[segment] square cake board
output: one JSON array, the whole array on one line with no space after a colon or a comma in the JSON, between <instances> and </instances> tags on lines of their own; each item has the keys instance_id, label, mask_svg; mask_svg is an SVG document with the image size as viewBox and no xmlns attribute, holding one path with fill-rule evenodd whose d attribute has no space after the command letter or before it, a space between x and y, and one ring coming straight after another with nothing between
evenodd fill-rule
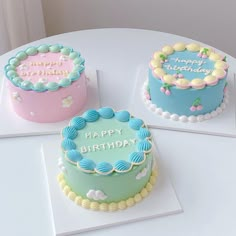
<instances>
[{"instance_id":1,"label":"square cake board","mask_svg":"<svg viewBox=\"0 0 236 236\"><path fill-rule=\"evenodd\" d=\"M42 135L51 134L55 134L60 133L61 129L68 124L69 120L61 121L63 122L49 123L38 123L29 121L24 119L20 117L13 111L11 107L10 100L8 97L5 79L1 77L0 82L0 115L1 113L0 122L0 138L12 137L25 136ZM88 99L83 109L79 113L78 115L82 114L85 111L90 108L99 108L100 104L98 80L98 75L97 71L89 67L86 71L86 75L89 79L88 84Z\"/></svg>"},{"instance_id":2,"label":"square cake board","mask_svg":"<svg viewBox=\"0 0 236 236\"><path fill-rule=\"evenodd\" d=\"M45 172L46 186L48 190L52 213L52 218L54 222L53 228L56 236L63 236L109 227L111 226L124 224L157 217L180 213L183 211L170 181L161 164L161 160L155 147L154 150L154 155L157 159L158 173L157 181L153 189L146 198L132 207L128 208L129 209L113 212L103 212L88 210L78 206L63 193L57 181L57 175L61 172L57 166L57 162L60 155L60 147L59 149L60 142L59 137L57 140L42 145L42 160Z\"/></svg>"},{"instance_id":3,"label":"square cake board","mask_svg":"<svg viewBox=\"0 0 236 236\"><path fill-rule=\"evenodd\" d=\"M227 79L228 83L229 99L229 103L227 104L225 109L222 113L215 117L205 121L193 123L189 122L185 123L180 121L175 121L164 118L160 116L149 110L144 103L142 99L141 93L143 85L148 76L147 66L141 65L137 68L136 77L136 81L129 108L128 108L133 115L142 118L149 127L154 128L186 132L205 134L222 136L231 137L236 137L236 85L235 72L229 71Z\"/></svg>"}]
</instances>

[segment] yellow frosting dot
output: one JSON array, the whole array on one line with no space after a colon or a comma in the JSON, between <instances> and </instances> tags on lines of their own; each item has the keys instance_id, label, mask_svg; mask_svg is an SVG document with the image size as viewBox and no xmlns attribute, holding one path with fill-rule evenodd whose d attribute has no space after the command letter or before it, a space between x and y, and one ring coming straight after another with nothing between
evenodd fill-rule
<instances>
[{"instance_id":1,"label":"yellow frosting dot","mask_svg":"<svg viewBox=\"0 0 236 236\"><path fill-rule=\"evenodd\" d=\"M134 201L137 203L141 201L142 199L142 197L140 193L136 194L134 197Z\"/></svg>"},{"instance_id":2,"label":"yellow frosting dot","mask_svg":"<svg viewBox=\"0 0 236 236\"><path fill-rule=\"evenodd\" d=\"M191 43L186 46L187 50L192 52L196 52L200 50L200 45L195 43Z\"/></svg>"},{"instance_id":3,"label":"yellow frosting dot","mask_svg":"<svg viewBox=\"0 0 236 236\"><path fill-rule=\"evenodd\" d=\"M81 203L81 206L87 209L91 208L90 207L90 200L86 199L83 199Z\"/></svg>"},{"instance_id":4,"label":"yellow frosting dot","mask_svg":"<svg viewBox=\"0 0 236 236\"><path fill-rule=\"evenodd\" d=\"M64 180L64 176L63 173L60 173L57 177L57 181L60 182L62 180Z\"/></svg>"},{"instance_id":5,"label":"yellow frosting dot","mask_svg":"<svg viewBox=\"0 0 236 236\"><path fill-rule=\"evenodd\" d=\"M211 53L209 57L210 60L215 61L223 59L222 58L219 54L215 53Z\"/></svg>"},{"instance_id":6,"label":"yellow frosting dot","mask_svg":"<svg viewBox=\"0 0 236 236\"><path fill-rule=\"evenodd\" d=\"M64 194L67 195L68 195L71 190L69 186L66 185L63 189Z\"/></svg>"},{"instance_id":7,"label":"yellow frosting dot","mask_svg":"<svg viewBox=\"0 0 236 236\"><path fill-rule=\"evenodd\" d=\"M134 199L132 198L130 198L126 200L126 203L128 207L130 207L134 205L135 203Z\"/></svg>"},{"instance_id":8,"label":"yellow frosting dot","mask_svg":"<svg viewBox=\"0 0 236 236\"><path fill-rule=\"evenodd\" d=\"M146 186L145 186L148 192L150 192L151 191L153 187L151 183L149 181L149 184L148 182Z\"/></svg>"},{"instance_id":9,"label":"yellow frosting dot","mask_svg":"<svg viewBox=\"0 0 236 236\"><path fill-rule=\"evenodd\" d=\"M182 88L188 88L190 84L190 82L186 79L179 79L175 81L176 86Z\"/></svg>"},{"instance_id":10,"label":"yellow frosting dot","mask_svg":"<svg viewBox=\"0 0 236 236\"><path fill-rule=\"evenodd\" d=\"M161 68L162 66L161 62L159 62L161 61L157 59L155 60L151 60L151 62L150 63L153 68Z\"/></svg>"},{"instance_id":11,"label":"yellow frosting dot","mask_svg":"<svg viewBox=\"0 0 236 236\"><path fill-rule=\"evenodd\" d=\"M59 184L62 190L63 189L65 189L63 188L67 185L66 184L65 180L61 180Z\"/></svg>"},{"instance_id":12,"label":"yellow frosting dot","mask_svg":"<svg viewBox=\"0 0 236 236\"><path fill-rule=\"evenodd\" d=\"M196 78L192 80L191 83L192 87L199 89L206 87L205 86L205 84L203 80L199 78Z\"/></svg>"},{"instance_id":13,"label":"yellow frosting dot","mask_svg":"<svg viewBox=\"0 0 236 236\"><path fill-rule=\"evenodd\" d=\"M208 75L210 76L206 76L204 79L204 81L208 84L212 84L218 81L216 77L212 75Z\"/></svg>"},{"instance_id":14,"label":"yellow frosting dot","mask_svg":"<svg viewBox=\"0 0 236 236\"><path fill-rule=\"evenodd\" d=\"M143 198L145 198L148 194L148 192L146 188L143 188L141 192L140 193Z\"/></svg>"},{"instance_id":15,"label":"yellow frosting dot","mask_svg":"<svg viewBox=\"0 0 236 236\"><path fill-rule=\"evenodd\" d=\"M82 203L83 198L81 196L77 196L74 201L77 205L81 205Z\"/></svg>"},{"instance_id":16,"label":"yellow frosting dot","mask_svg":"<svg viewBox=\"0 0 236 236\"><path fill-rule=\"evenodd\" d=\"M106 203L101 203L99 207L100 210L103 211L108 211L108 204Z\"/></svg>"},{"instance_id":17,"label":"yellow frosting dot","mask_svg":"<svg viewBox=\"0 0 236 236\"><path fill-rule=\"evenodd\" d=\"M156 181L156 177L152 176L151 175L149 182L153 185L154 185Z\"/></svg>"},{"instance_id":18,"label":"yellow frosting dot","mask_svg":"<svg viewBox=\"0 0 236 236\"><path fill-rule=\"evenodd\" d=\"M170 84L172 84L177 80L174 78L175 77L169 74L165 75L163 77L164 82Z\"/></svg>"},{"instance_id":19,"label":"yellow frosting dot","mask_svg":"<svg viewBox=\"0 0 236 236\"><path fill-rule=\"evenodd\" d=\"M157 69L153 69L155 70L153 71L155 75L159 78L162 78L166 73L163 69L159 68L155 68Z\"/></svg>"},{"instance_id":20,"label":"yellow frosting dot","mask_svg":"<svg viewBox=\"0 0 236 236\"><path fill-rule=\"evenodd\" d=\"M167 55L169 55L173 53L174 51L173 47L172 47L168 45L166 47L165 45L162 49L162 53L163 52Z\"/></svg>"},{"instance_id":21,"label":"yellow frosting dot","mask_svg":"<svg viewBox=\"0 0 236 236\"><path fill-rule=\"evenodd\" d=\"M99 210L99 203L97 202L91 202L90 207L91 210L95 210L95 211Z\"/></svg>"},{"instance_id":22,"label":"yellow frosting dot","mask_svg":"<svg viewBox=\"0 0 236 236\"><path fill-rule=\"evenodd\" d=\"M154 51L153 58L156 59L160 59L160 55L168 56L163 52L161 51L156 51L155 53Z\"/></svg>"},{"instance_id":23,"label":"yellow frosting dot","mask_svg":"<svg viewBox=\"0 0 236 236\"><path fill-rule=\"evenodd\" d=\"M223 78L225 75L225 71L222 69L215 69L212 73L212 75L218 78Z\"/></svg>"},{"instance_id":24,"label":"yellow frosting dot","mask_svg":"<svg viewBox=\"0 0 236 236\"><path fill-rule=\"evenodd\" d=\"M152 176L156 177L158 173L158 171L156 170L152 170Z\"/></svg>"},{"instance_id":25,"label":"yellow frosting dot","mask_svg":"<svg viewBox=\"0 0 236 236\"><path fill-rule=\"evenodd\" d=\"M180 43L176 43L173 47L175 51L184 51L186 47L184 43L178 42Z\"/></svg>"},{"instance_id":26,"label":"yellow frosting dot","mask_svg":"<svg viewBox=\"0 0 236 236\"><path fill-rule=\"evenodd\" d=\"M117 203L113 202L111 203L110 203L108 207L109 209L109 211L116 211L118 208Z\"/></svg>"},{"instance_id":27,"label":"yellow frosting dot","mask_svg":"<svg viewBox=\"0 0 236 236\"><path fill-rule=\"evenodd\" d=\"M74 201L74 200L76 196L76 194L75 193L71 191L70 193L69 191L68 198L73 201Z\"/></svg>"},{"instance_id":28,"label":"yellow frosting dot","mask_svg":"<svg viewBox=\"0 0 236 236\"><path fill-rule=\"evenodd\" d=\"M121 210L123 210L127 208L126 202L124 201L120 201L118 204L118 208Z\"/></svg>"},{"instance_id":29,"label":"yellow frosting dot","mask_svg":"<svg viewBox=\"0 0 236 236\"><path fill-rule=\"evenodd\" d=\"M227 69L228 67L228 65L225 61L220 60L216 61L216 62L214 66L216 69Z\"/></svg>"}]
</instances>

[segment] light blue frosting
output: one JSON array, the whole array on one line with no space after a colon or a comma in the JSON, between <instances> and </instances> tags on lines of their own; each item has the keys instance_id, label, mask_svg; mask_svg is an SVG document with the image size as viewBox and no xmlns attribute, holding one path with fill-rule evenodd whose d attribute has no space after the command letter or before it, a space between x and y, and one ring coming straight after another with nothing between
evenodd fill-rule
<instances>
[{"instance_id":1,"label":"light blue frosting","mask_svg":"<svg viewBox=\"0 0 236 236\"><path fill-rule=\"evenodd\" d=\"M111 171L112 171L113 167L110 163L106 162L101 162L96 165L96 170L103 173L107 173Z\"/></svg>"},{"instance_id":2,"label":"light blue frosting","mask_svg":"<svg viewBox=\"0 0 236 236\"><path fill-rule=\"evenodd\" d=\"M114 116L114 112L112 108L106 107L102 107L104 108L100 108L98 111L101 117L105 119L109 119L113 117Z\"/></svg>"},{"instance_id":3,"label":"light blue frosting","mask_svg":"<svg viewBox=\"0 0 236 236\"><path fill-rule=\"evenodd\" d=\"M20 53L19 51L16 55L16 58L19 60L25 60L28 56L26 52L22 51Z\"/></svg>"},{"instance_id":4,"label":"light blue frosting","mask_svg":"<svg viewBox=\"0 0 236 236\"><path fill-rule=\"evenodd\" d=\"M26 51L27 55L32 56L37 54L38 52L38 51L36 47L28 47L30 48L26 49L25 53Z\"/></svg>"},{"instance_id":5,"label":"light blue frosting","mask_svg":"<svg viewBox=\"0 0 236 236\"><path fill-rule=\"evenodd\" d=\"M81 116L74 117L70 122L70 125L62 130L63 141L62 142L62 147L66 150L72 150L77 151L72 154L76 156L78 151L76 149L76 145L72 140L79 134L78 130L80 130L86 127L87 122L93 122L97 121L100 117L104 119L115 119L121 122L128 122L128 125L137 130L136 134L138 138L136 146L137 151L130 154L127 161L125 160L120 160L116 161L113 165L108 162L102 162L96 163L92 160L86 157L85 159L80 153L79 167L83 170L87 170L96 172L98 174L104 174L102 175L110 174L113 170L120 173L128 171L134 165L140 165L143 161L145 157L144 152L150 151L152 144L147 140L151 135L150 131L146 128L142 128L143 122L141 119L135 118L130 118L130 113L127 111L120 111L115 113L112 108L107 107L103 107L97 110L92 109L88 110ZM75 160L74 156L70 158L68 157L71 161Z\"/></svg>"},{"instance_id":6,"label":"light blue frosting","mask_svg":"<svg viewBox=\"0 0 236 236\"><path fill-rule=\"evenodd\" d=\"M143 139L151 137L151 132L146 128L140 128L137 132L137 136L139 139Z\"/></svg>"},{"instance_id":7,"label":"light blue frosting","mask_svg":"<svg viewBox=\"0 0 236 236\"><path fill-rule=\"evenodd\" d=\"M54 82L49 82L46 86L46 88L50 91L56 91L59 87L58 83Z\"/></svg>"},{"instance_id":8,"label":"light blue frosting","mask_svg":"<svg viewBox=\"0 0 236 236\"><path fill-rule=\"evenodd\" d=\"M122 122L128 122L130 118L130 113L129 112L124 110L125 111L119 111L115 113L115 115L116 119Z\"/></svg>"},{"instance_id":9,"label":"light blue frosting","mask_svg":"<svg viewBox=\"0 0 236 236\"><path fill-rule=\"evenodd\" d=\"M138 142L137 145L138 151L149 151L151 149L152 145L149 141L145 140L142 140Z\"/></svg>"},{"instance_id":10,"label":"light blue frosting","mask_svg":"<svg viewBox=\"0 0 236 236\"><path fill-rule=\"evenodd\" d=\"M61 145L64 150L69 150L76 149L76 144L70 139L67 138L63 139L63 140Z\"/></svg>"},{"instance_id":11,"label":"light blue frosting","mask_svg":"<svg viewBox=\"0 0 236 236\"><path fill-rule=\"evenodd\" d=\"M49 46L45 44L46 45L41 45L38 47L38 51L41 53L45 53L49 52Z\"/></svg>"},{"instance_id":12,"label":"light blue frosting","mask_svg":"<svg viewBox=\"0 0 236 236\"><path fill-rule=\"evenodd\" d=\"M135 130L139 130L143 124L143 121L141 119L135 118L131 118L129 121L129 127Z\"/></svg>"},{"instance_id":13,"label":"light blue frosting","mask_svg":"<svg viewBox=\"0 0 236 236\"><path fill-rule=\"evenodd\" d=\"M76 128L69 126L65 127L62 131L62 134L64 138L68 138L73 140L74 139L78 136L78 134Z\"/></svg>"},{"instance_id":14,"label":"light blue frosting","mask_svg":"<svg viewBox=\"0 0 236 236\"><path fill-rule=\"evenodd\" d=\"M12 83L16 86L17 86L18 88L19 84L22 84L20 83L24 80L23 79L19 77L15 77L12 79Z\"/></svg>"},{"instance_id":15,"label":"light blue frosting","mask_svg":"<svg viewBox=\"0 0 236 236\"><path fill-rule=\"evenodd\" d=\"M134 152L130 154L129 159L130 162L137 164L137 163L141 163L144 159L144 153L142 152Z\"/></svg>"},{"instance_id":16,"label":"light blue frosting","mask_svg":"<svg viewBox=\"0 0 236 236\"><path fill-rule=\"evenodd\" d=\"M86 125L86 120L83 118L78 116L76 117L75 117L70 121L70 125L74 127L78 130L83 129Z\"/></svg>"},{"instance_id":17,"label":"light blue frosting","mask_svg":"<svg viewBox=\"0 0 236 236\"><path fill-rule=\"evenodd\" d=\"M95 110L91 109L87 111L83 114L84 119L88 122L94 122L99 119L99 113Z\"/></svg>"},{"instance_id":18,"label":"light blue frosting","mask_svg":"<svg viewBox=\"0 0 236 236\"><path fill-rule=\"evenodd\" d=\"M85 60L80 55L80 53L72 51L73 49L59 45L50 45L44 44L37 47L30 47L23 51L18 52L15 57L10 58L7 65L4 68L6 77L16 86L21 88L25 90L33 90L37 92L43 92L48 90L51 91L55 91L61 87L66 87L70 86L72 82L77 80L80 78L80 74L85 70L84 64ZM21 61L26 59L29 56L33 56L39 53L46 53L49 52L57 53L61 52L64 55L68 55L73 60L74 66L71 73L66 78L62 78L56 85L55 82L50 82L46 85L41 83L37 84L38 83L29 86L28 82L22 84L23 79L13 79L16 77L20 77L16 70L16 66L20 65Z\"/></svg>"},{"instance_id":19,"label":"light blue frosting","mask_svg":"<svg viewBox=\"0 0 236 236\"><path fill-rule=\"evenodd\" d=\"M21 88L25 90L31 90L33 86L32 82L25 80L24 79L21 83Z\"/></svg>"},{"instance_id":20,"label":"light blue frosting","mask_svg":"<svg viewBox=\"0 0 236 236\"><path fill-rule=\"evenodd\" d=\"M67 158L71 161L75 163L76 163L82 160L83 157L82 157L81 153L76 150L69 150L66 155L67 155Z\"/></svg>"},{"instance_id":21,"label":"light blue frosting","mask_svg":"<svg viewBox=\"0 0 236 236\"><path fill-rule=\"evenodd\" d=\"M119 171L126 171L130 169L131 165L131 163L124 160L119 160L114 163L114 168Z\"/></svg>"},{"instance_id":22,"label":"light blue frosting","mask_svg":"<svg viewBox=\"0 0 236 236\"><path fill-rule=\"evenodd\" d=\"M94 170L96 166L95 162L90 159L84 158L79 162L79 166L84 169L87 170L92 171Z\"/></svg>"}]
</instances>

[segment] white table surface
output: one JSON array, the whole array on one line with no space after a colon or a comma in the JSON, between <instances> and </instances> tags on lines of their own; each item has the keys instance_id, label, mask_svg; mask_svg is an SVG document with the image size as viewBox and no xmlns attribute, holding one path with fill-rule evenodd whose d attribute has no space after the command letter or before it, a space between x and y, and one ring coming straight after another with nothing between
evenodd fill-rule
<instances>
[{"instance_id":1,"label":"white table surface","mask_svg":"<svg viewBox=\"0 0 236 236\"><path fill-rule=\"evenodd\" d=\"M168 236L173 235L188 236L192 235L211 236L225 235L229 236L236 235L236 227L235 223L236 215L236 190L235 186L236 180L236 139L223 137L188 133L156 129L152 130L165 168L174 186L185 213L164 217L88 232L81 235L104 235L110 235L117 236L123 233L127 235L154 235ZM70 46L80 51L85 58L88 65L99 70L99 82L101 98L101 105L114 107L116 109L124 109L129 107L130 95L135 79L137 66L148 62L153 52L165 44L181 41L189 42L190 39L159 32L129 29L100 29L75 32L49 37L33 43L30 45L38 45L42 43L59 43ZM52 222L42 167L40 149L41 144L53 139L55 135L42 136L0 139L0 148L1 152L0 159L0 235L35 236L52 236ZM0 56L0 74L8 58L14 55L20 48ZM228 55L231 68L236 68L236 60Z\"/></svg>"}]
</instances>

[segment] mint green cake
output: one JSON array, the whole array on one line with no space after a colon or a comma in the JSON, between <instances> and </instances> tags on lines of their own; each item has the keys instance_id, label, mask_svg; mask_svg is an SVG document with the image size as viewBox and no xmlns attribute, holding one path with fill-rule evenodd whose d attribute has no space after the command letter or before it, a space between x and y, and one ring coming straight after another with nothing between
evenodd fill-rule
<instances>
[{"instance_id":1,"label":"mint green cake","mask_svg":"<svg viewBox=\"0 0 236 236\"><path fill-rule=\"evenodd\" d=\"M116 112L112 108L105 107L98 110L88 110L81 116L74 117L70 122L69 125L62 130L62 140L61 144L62 154L58 164L61 172L58 176L58 181L64 193L77 204L89 209L105 211L112 211L121 210L131 206L145 198L152 189L156 179L157 173L154 159L152 155L152 141L150 132L141 119L131 116L129 112L124 110Z\"/></svg>"}]
</instances>

